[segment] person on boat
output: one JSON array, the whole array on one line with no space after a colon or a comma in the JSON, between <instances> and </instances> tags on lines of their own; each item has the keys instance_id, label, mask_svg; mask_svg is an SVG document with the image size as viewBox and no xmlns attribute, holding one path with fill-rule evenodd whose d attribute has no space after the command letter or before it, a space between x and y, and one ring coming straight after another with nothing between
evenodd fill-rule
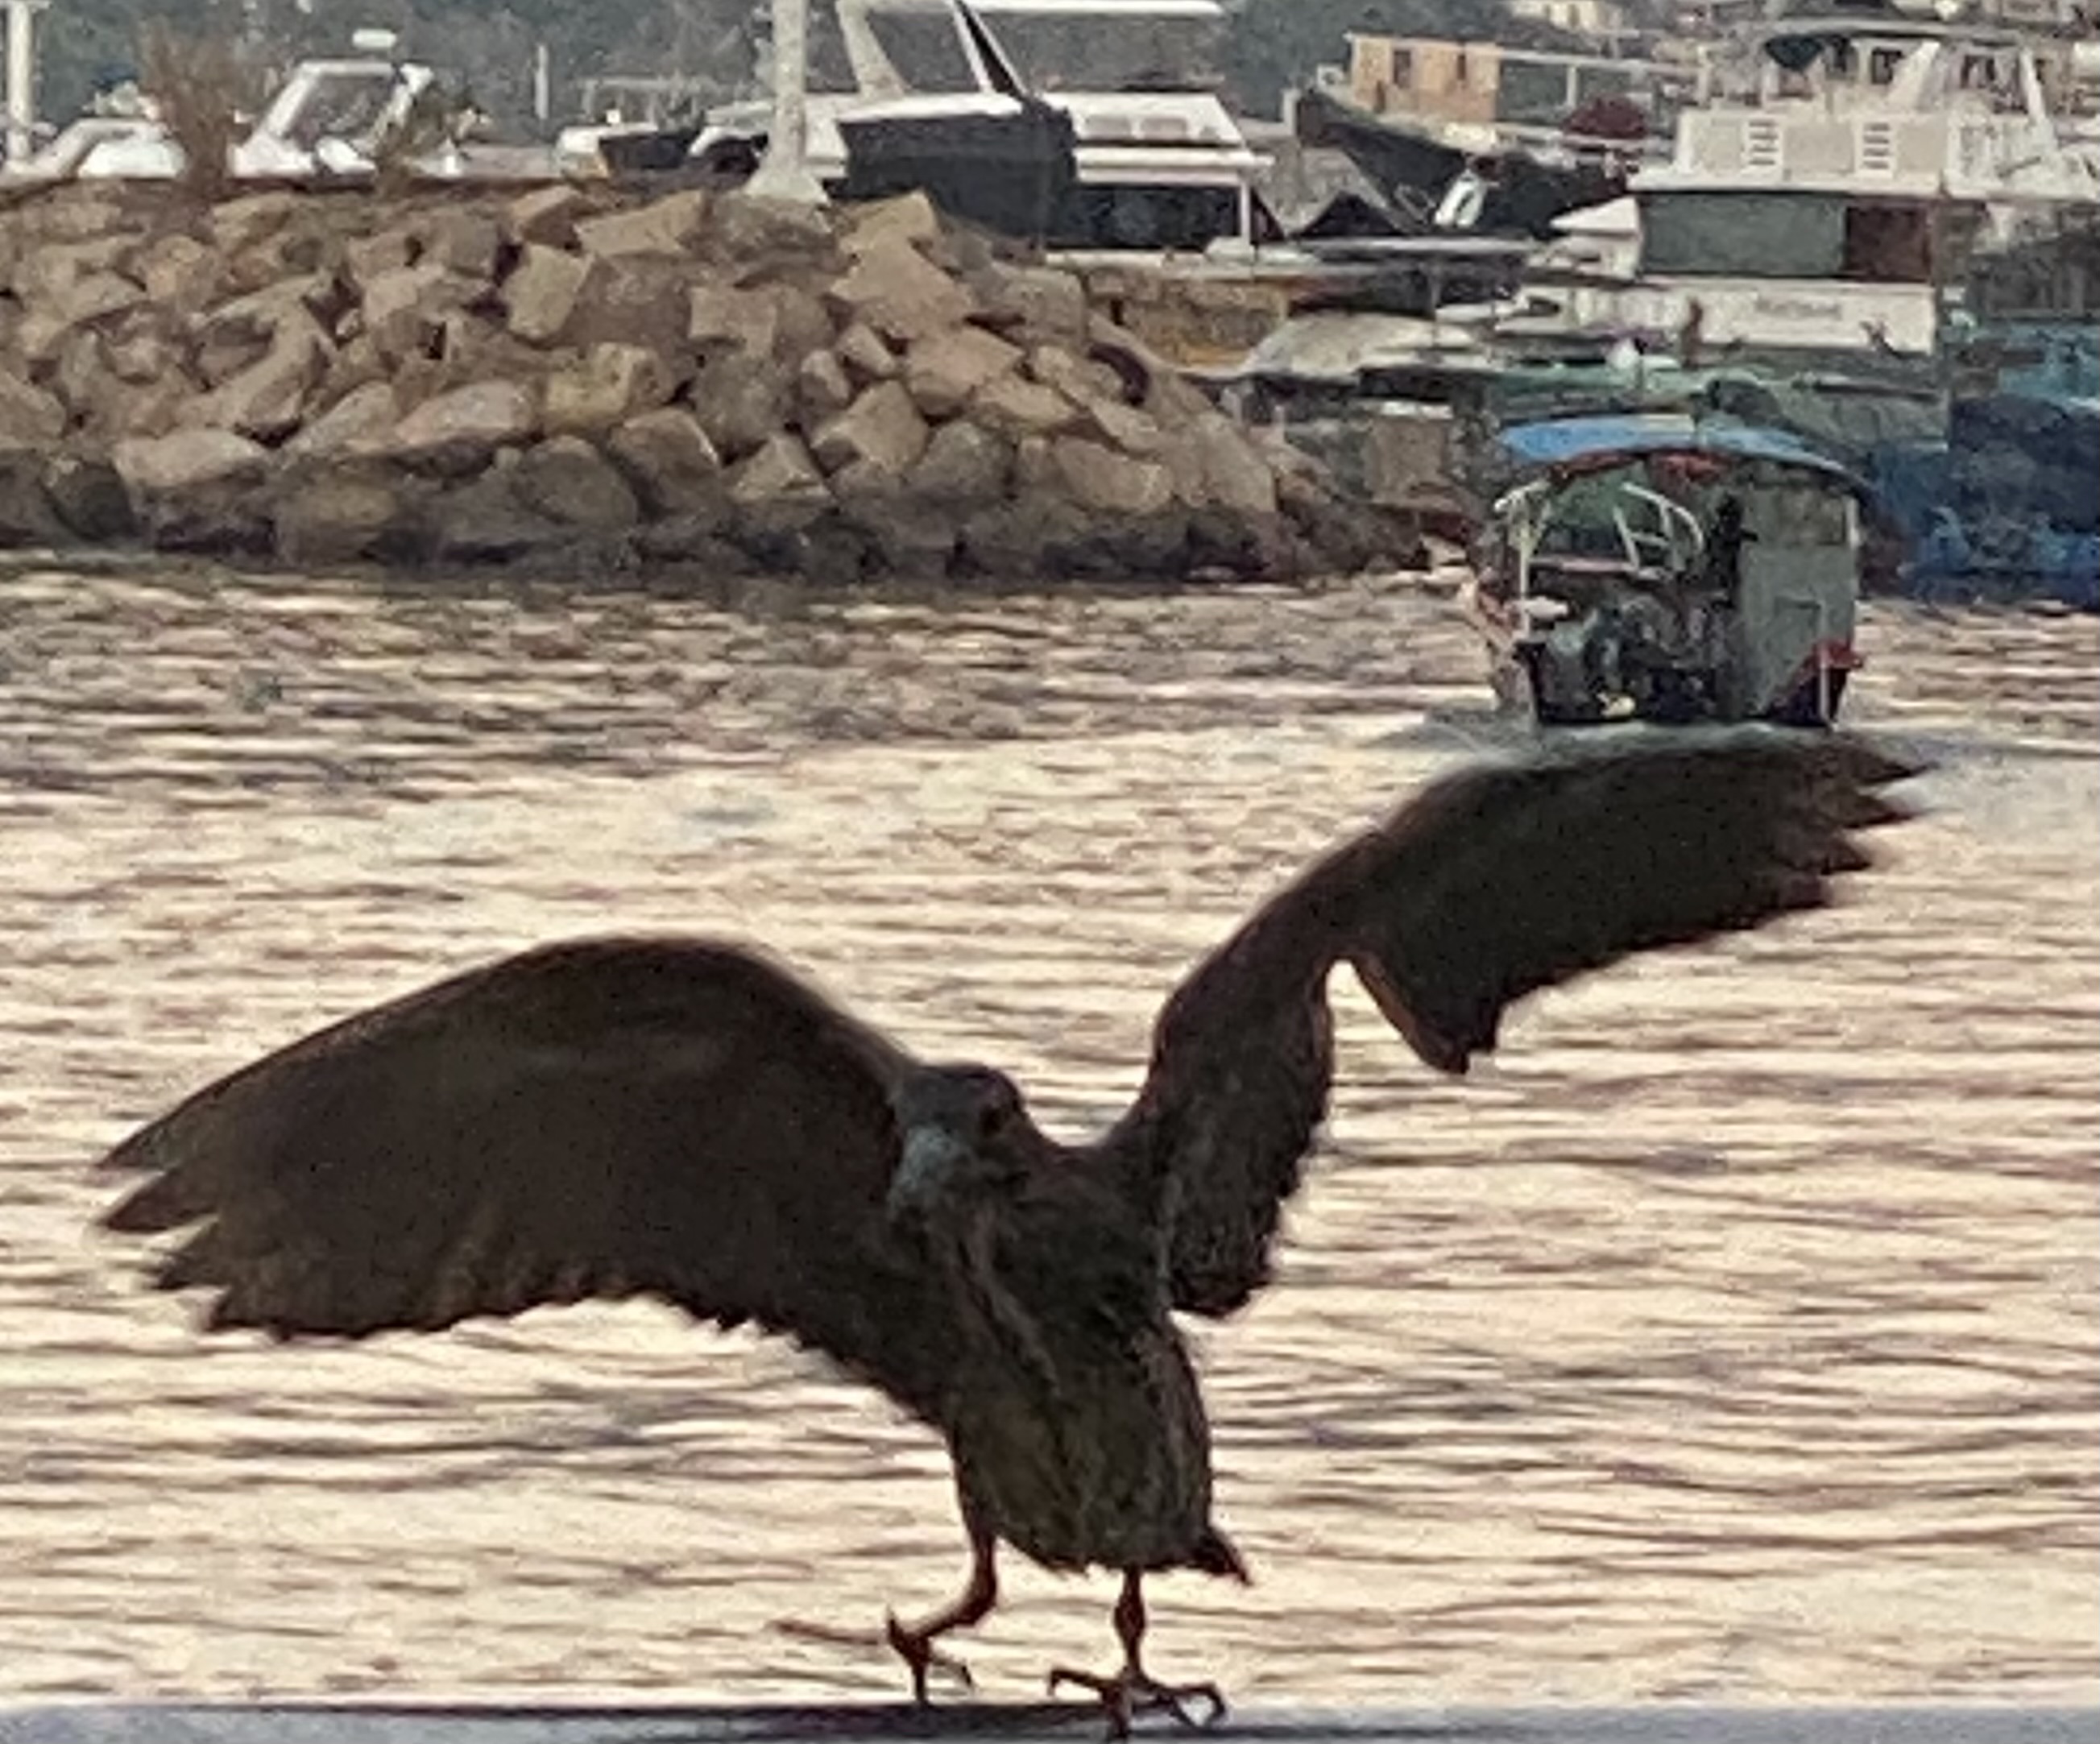
<instances>
[{"instance_id":1,"label":"person on boat","mask_svg":"<svg viewBox=\"0 0 2100 1744\"><path fill-rule=\"evenodd\" d=\"M1732 492L1721 498L1705 542L1705 583L1716 603L1732 608L1737 605L1741 583L1742 547L1758 536L1745 526L1743 506L1739 497Z\"/></svg>"}]
</instances>

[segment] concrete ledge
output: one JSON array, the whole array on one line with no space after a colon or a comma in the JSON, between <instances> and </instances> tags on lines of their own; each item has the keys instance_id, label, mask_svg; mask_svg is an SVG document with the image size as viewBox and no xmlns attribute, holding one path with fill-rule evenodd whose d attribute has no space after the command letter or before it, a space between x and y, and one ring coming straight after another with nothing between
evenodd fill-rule
<instances>
[{"instance_id":1,"label":"concrete ledge","mask_svg":"<svg viewBox=\"0 0 2100 1744\"><path fill-rule=\"evenodd\" d=\"M1101 1736L1097 1711L1074 1704L962 1704L921 1711L906 1705L615 1706L285 1702L235 1704L85 1704L0 1708L0 1744L775 1744L775 1741L820 1739L829 1744L903 1739L1070 1740ZM1269 1739L1302 1744L2085 1744L2100 1735L2100 1706L1914 1706L1745 1708L1669 1704L1630 1708L1412 1708L1387 1711L1264 1709L1233 1715L1212 1735L1221 1739ZM1182 1737L1169 1721L1140 1721L1140 1736Z\"/></svg>"}]
</instances>

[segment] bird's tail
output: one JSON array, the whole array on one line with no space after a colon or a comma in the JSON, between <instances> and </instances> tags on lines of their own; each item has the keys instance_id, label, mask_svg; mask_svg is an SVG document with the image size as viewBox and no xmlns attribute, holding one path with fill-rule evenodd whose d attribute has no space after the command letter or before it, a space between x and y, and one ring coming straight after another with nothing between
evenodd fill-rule
<instances>
[{"instance_id":1,"label":"bird's tail","mask_svg":"<svg viewBox=\"0 0 2100 1744\"><path fill-rule=\"evenodd\" d=\"M1215 1526L1207 1526L1189 1559L1187 1566L1207 1574L1233 1578L1243 1584L1250 1584L1251 1578L1246 1564L1237 1548Z\"/></svg>"}]
</instances>

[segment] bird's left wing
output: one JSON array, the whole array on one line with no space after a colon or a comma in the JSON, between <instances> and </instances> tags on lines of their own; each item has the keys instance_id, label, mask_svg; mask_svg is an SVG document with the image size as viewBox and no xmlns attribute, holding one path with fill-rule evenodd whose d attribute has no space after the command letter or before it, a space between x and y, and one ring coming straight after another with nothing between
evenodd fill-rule
<instances>
[{"instance_id":1,"label":"bird's left wing","mask_svg":"<svg viewBox=\"0 0 2100 1744\"><path fill-rule=\"evenodd\" d=\"M1870 863L1854 833L1908 815L1877 790L1917 770L1853 737L1749 727L1628 734L1464 771L1436 783L1388 820L1319 861L1261 909L1177 988L1156 1024L1149 1078L1100 1155L1124 1191L1145 1194L1166 1225L1175 1305L1208 1315L1230 1313L1266 1280L1269 1243L1325 1109L1333 1064L1326 978L1335 962L1349 960L1381 1010L1426 1062L1453 1074L1495 1044L1501 1014L1516 999L1633 953L1761 925L1789 912L1829 903L1834 879Z\"/></svg>"},{"instance_id":2,"label":"bird's left wing","mask_svg":"<svg viewBox=\"0 0 2100 1744\"><path fill-rule=\"evenodd\" d=\"M280 1336L362 1336L594 1298L653 1296L725 1326L749 1322L822 1351L924 1415L938 1405L942 1336L910 1266L892 1251L882 1207L898 1147L889 1096L910 1057L779 967L743 947L694 938L607 938L546 945L437 983L311 1035L203 1089L116 1146L108 1166L146 1176L104 1219L121 1233L185 1232L161 1264L159 1283L212 1291L211 1325L257 1327Z\"/></svg>"}]
</instances>

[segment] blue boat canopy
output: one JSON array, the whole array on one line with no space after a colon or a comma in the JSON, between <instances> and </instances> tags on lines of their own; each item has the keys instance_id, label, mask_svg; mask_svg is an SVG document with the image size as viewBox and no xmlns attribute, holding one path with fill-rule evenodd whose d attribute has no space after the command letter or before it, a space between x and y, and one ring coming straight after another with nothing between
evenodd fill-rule
<instances>
[{"instance_id":1,"label":"blue boat canopy","mask_svg":"<svg viewBox=\"0 0 2100 1744\"><path fill-rule=\"evenodd\" d=\"M1759 459L1814 470L1864 492L1868 487L1848 467L1785 431L1755 426L1669 413L1587 415L1508 426L1499 432L1499 444L1510 459L1526 467L1606 462L1618 456L1657 453L1695 453L1749 460Z\"/></svg>"}]
</instances>

